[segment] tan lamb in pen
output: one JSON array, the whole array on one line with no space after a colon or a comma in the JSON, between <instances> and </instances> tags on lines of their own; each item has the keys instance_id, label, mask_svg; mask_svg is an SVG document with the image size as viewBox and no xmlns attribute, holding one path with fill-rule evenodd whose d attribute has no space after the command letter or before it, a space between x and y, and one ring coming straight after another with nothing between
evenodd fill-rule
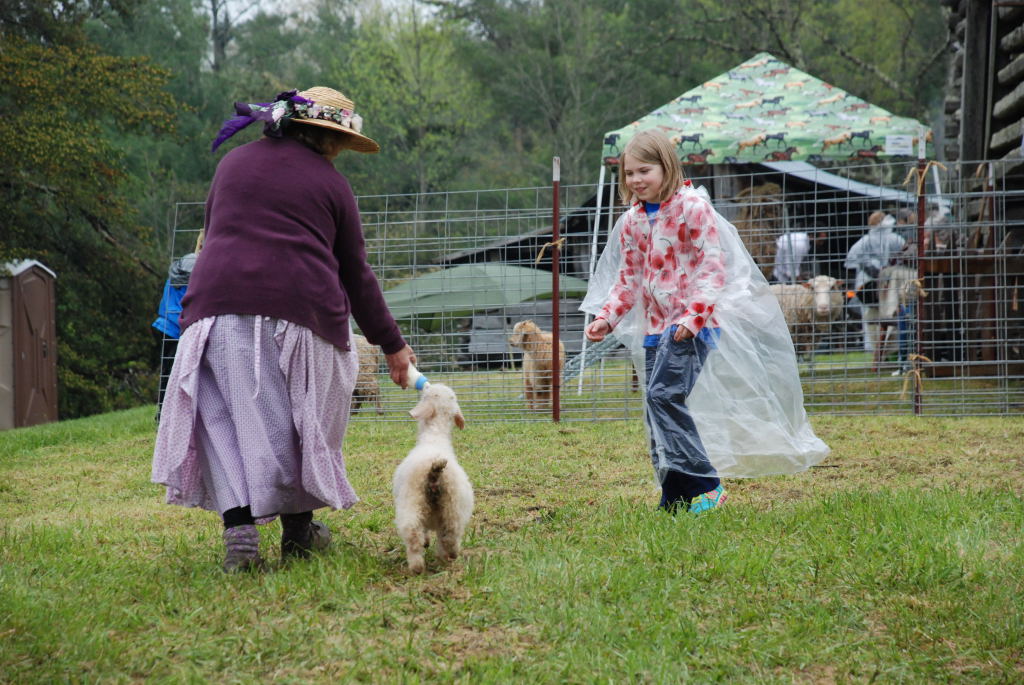
<instances>
[{"instance_id":1,"label":"tan lamb in pen","mask_svg":"<svg viewBox=\"0 0 1024 685\"><path fill-rule=\"evenodd\" d=\"M525 397L528 410L551 408L552 398L552 351L553 337L551 333L541 330L531 319L517 322L509 339L510 345L523 349L523 373ZM559 371L565 366L565 347L559 340Z\"/></svg>"},{"instance_id":2,"label":"tan lamb in pen","mask_svg":"<svg viewBox=\"0 0 1024 685\"><path fill-rule=\"evenodd\" d=\"M358 374L352 400L351 411L355 412L363 403L372 401L375 405L377 414L384 414L384 409L380 392L380 387L377 377L381 359L381 352L379 347L371 344L364 336L357 334L352 334L356 347L359 361Z\"/></svg>"}]
</instances>

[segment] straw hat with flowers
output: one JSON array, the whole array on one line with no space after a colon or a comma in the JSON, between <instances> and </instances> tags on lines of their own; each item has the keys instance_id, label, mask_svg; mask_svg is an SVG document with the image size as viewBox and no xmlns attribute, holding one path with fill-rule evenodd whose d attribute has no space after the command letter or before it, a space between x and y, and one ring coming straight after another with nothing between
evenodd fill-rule
<instances>
[{"instance_id":1,"label":"straw hat with flowers","mask_svg":"<svg viewBox=\"0 0 1024 685\"><path fill-rule=\"evenodd\" d=\"M378 143L362 134L363 118L355 112L355 103L339 91L326 87L318 86L299 92L294 90L281 93L270 103L235 103L236 116L225 122L212 145L211 152L231 136L257 120L264 122L264 134L274 137L281 136L281 123L285 118L292 122L328 128L346 134L348 141L345 147L362 153L377 153L380 148Z\"/></svg>"}]
</instances>

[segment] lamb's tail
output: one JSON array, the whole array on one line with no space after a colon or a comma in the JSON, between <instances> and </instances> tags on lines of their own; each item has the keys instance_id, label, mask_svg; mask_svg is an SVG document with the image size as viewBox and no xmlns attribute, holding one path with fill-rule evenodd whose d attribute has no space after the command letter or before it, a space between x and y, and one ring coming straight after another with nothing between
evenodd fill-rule
<instances>
[{"instance_id":1,"label":"lamb's tail","mask_svg":"<svg viewBox=\"0 0 1024 685\"><path fill-rule=\"evenodd\" d=\"M442 484L440 479L442 474L448 463L447 459L441 458L432 462L431 467L427 475L425 486L425 490L427 501L430 507L436 507L440 502L443 492Z\"/></svg>"}]
</instances>

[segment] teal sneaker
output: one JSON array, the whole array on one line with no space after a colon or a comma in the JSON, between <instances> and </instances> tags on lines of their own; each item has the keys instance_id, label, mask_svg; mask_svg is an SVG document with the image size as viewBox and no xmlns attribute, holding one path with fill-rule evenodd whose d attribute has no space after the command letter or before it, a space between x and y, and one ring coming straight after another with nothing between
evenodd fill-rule
<instances>
[{"instance_id":1,"label":"teal sneaker","mask_svg":"<svg viewBox=\"0 0 1024 685\"><path fill-rule=\"evenodd\" d=\"M689 512L695 514L700 514L704 512L723 505L727 498L727 493L721 484L716 488L708 492L702 494L693 499L689 508Z\"/></svg>"}]
</instances>

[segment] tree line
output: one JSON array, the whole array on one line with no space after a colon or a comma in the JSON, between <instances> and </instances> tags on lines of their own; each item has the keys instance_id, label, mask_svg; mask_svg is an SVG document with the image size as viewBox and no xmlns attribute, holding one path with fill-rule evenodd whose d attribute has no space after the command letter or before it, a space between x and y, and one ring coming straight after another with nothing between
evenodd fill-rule
<instances>
[{"instance_id":1,"label":"tree line","mask_svg":"<svg viewBox=\"0 0 1024 685\"><path fill-rule=\"evenodd\" d=\"M256 125L211 154L208 147L236 101L265 102L281 91L326 84L354 98L366 133L382 144L380 155L344 155L337 161L358 194L412 193L439 190L533 186L547 183L552 155L561 156L563 183L587 183L597 175L602 132L624 125L761 50L900 115L930 121L942 102L948 41L944 10L928 0L647 0L638 3L607 0L316 0L265 7L236 0L13 0L0 6L0 262L37 258L57 272L60 416L70 418L154 401L158 350L149 331L167 269L169 233L175 201L202 201L217 161L229 148L257 137Z\"/></svg>"}]
</instances>

